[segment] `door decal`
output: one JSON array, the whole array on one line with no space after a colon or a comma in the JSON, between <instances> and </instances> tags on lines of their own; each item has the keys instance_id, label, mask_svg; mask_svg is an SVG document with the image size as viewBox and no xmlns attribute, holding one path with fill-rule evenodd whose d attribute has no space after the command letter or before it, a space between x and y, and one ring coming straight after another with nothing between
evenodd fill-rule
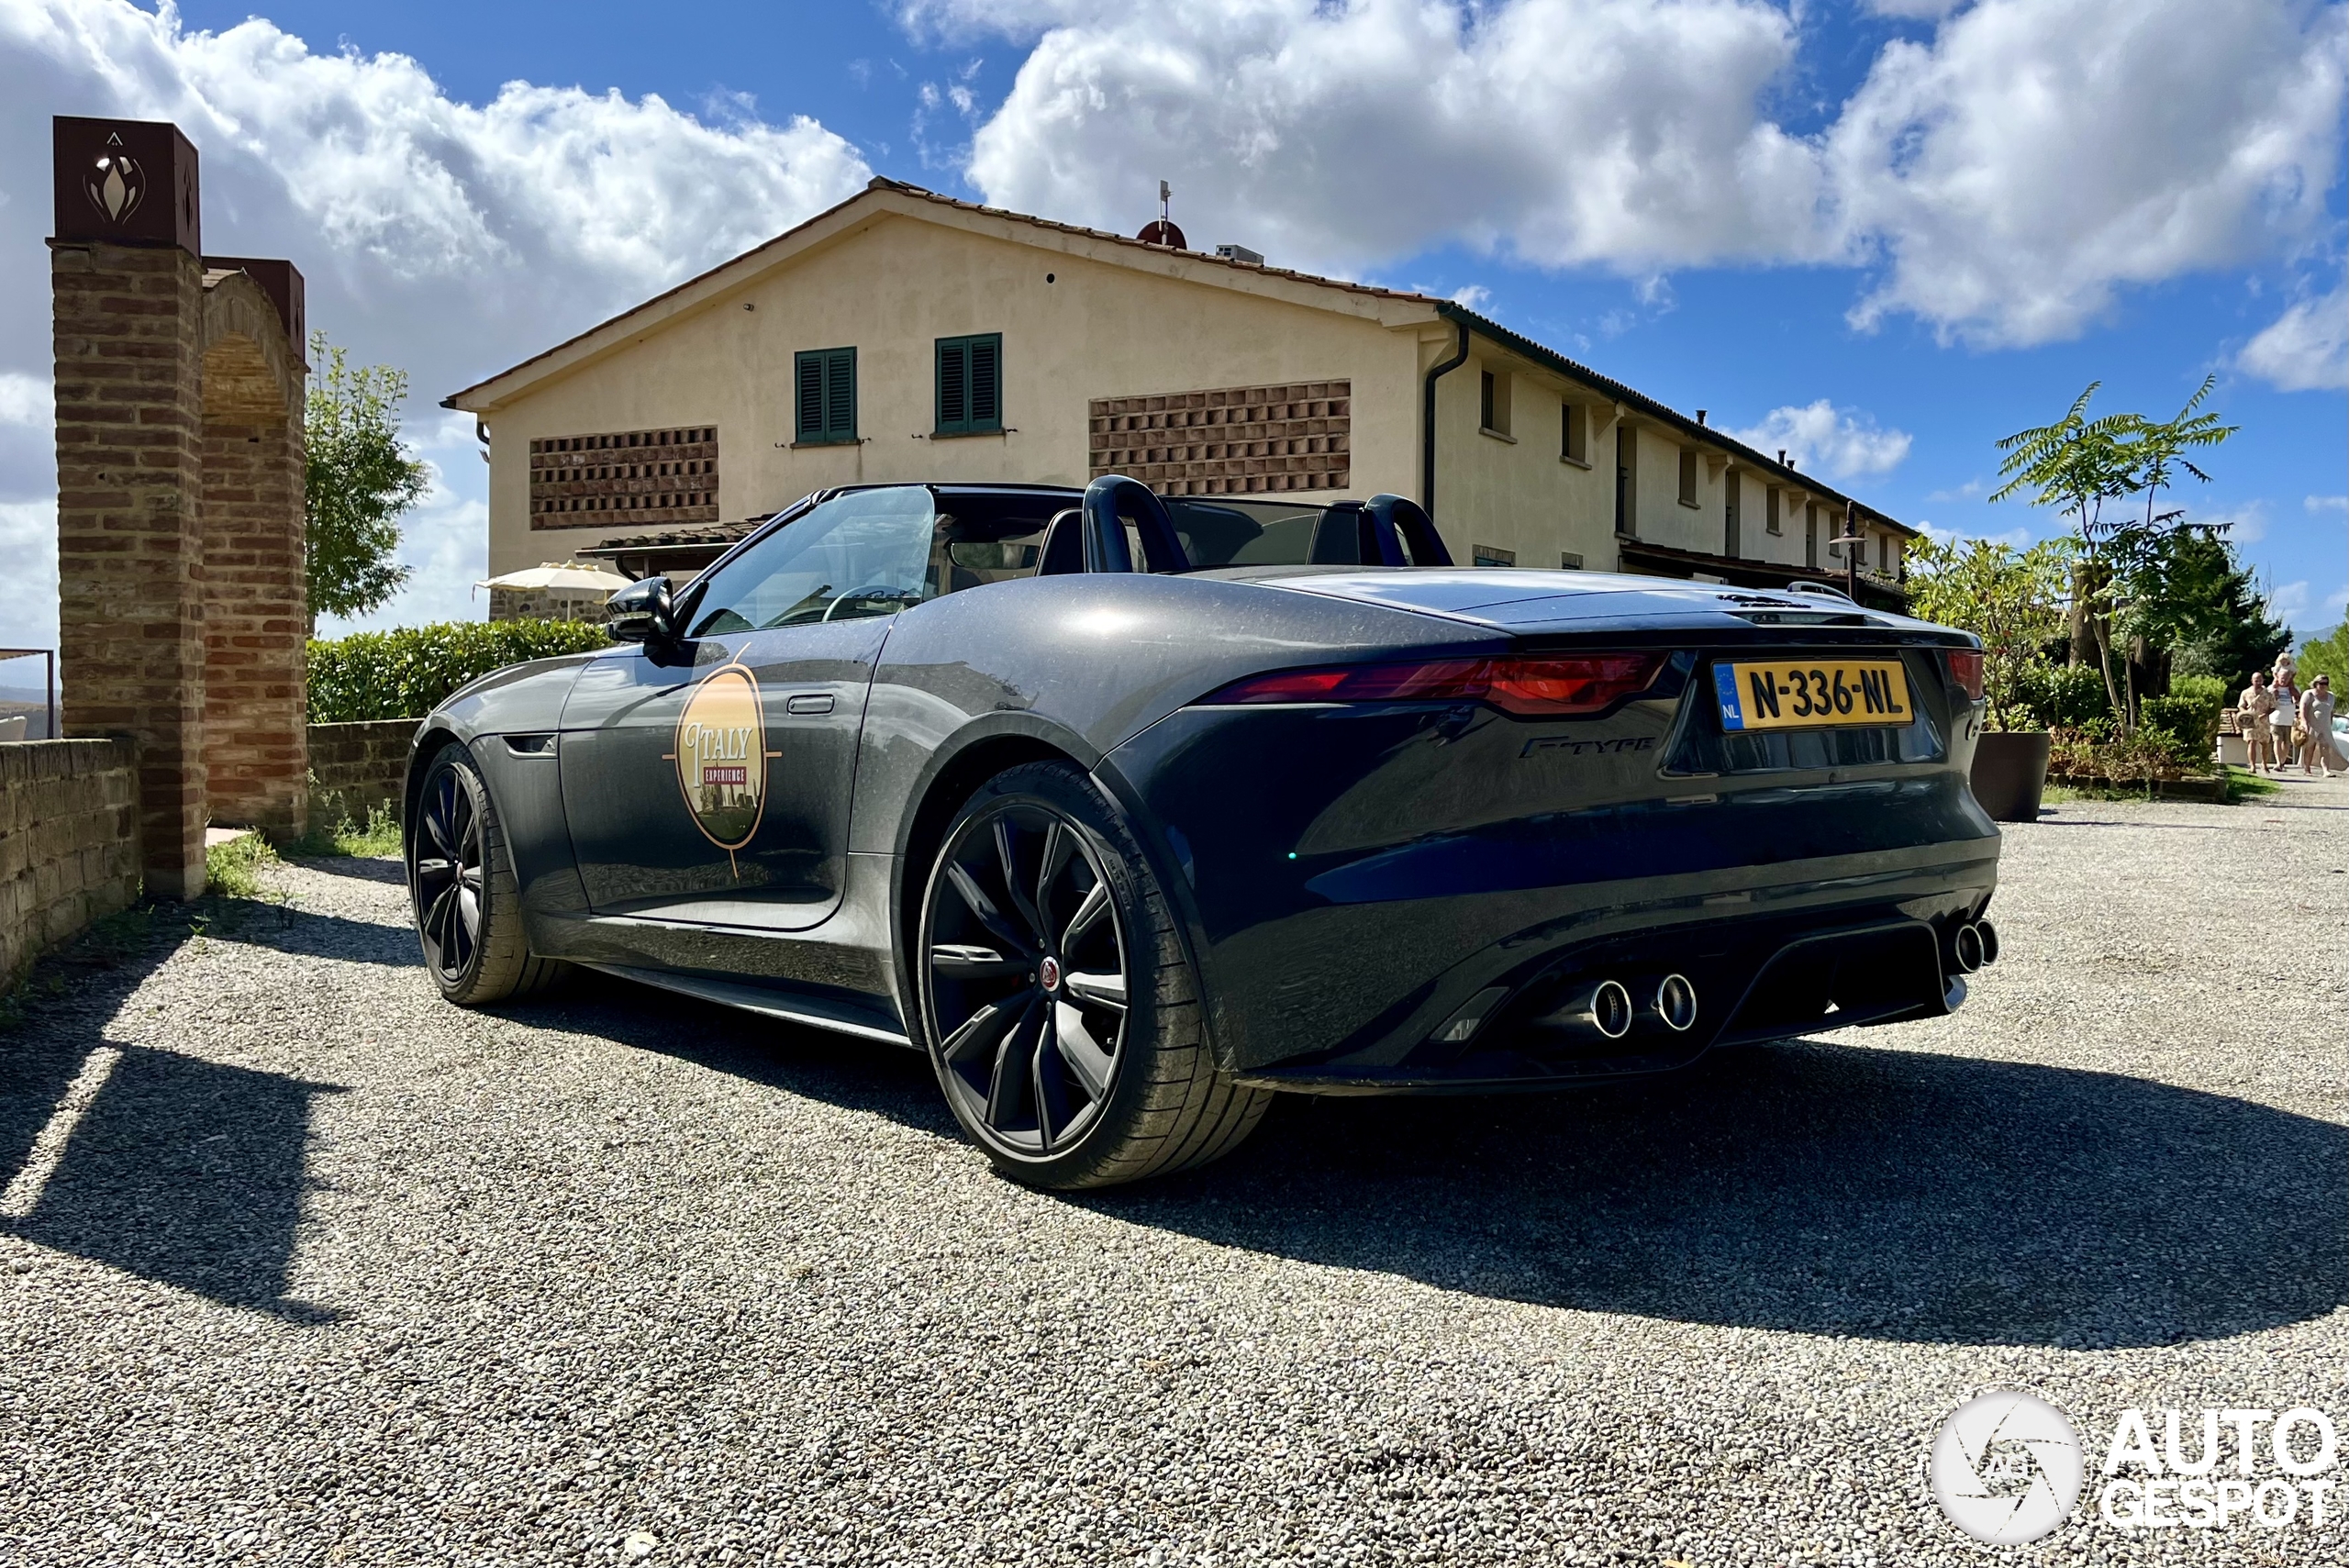
<instances>
[{"instance_id":1,"label":"door decal","mask_svg":"<svg viewBox=\"0 0 2349 1568\"><path fill-rule=\"evenodd\" d=\"M686 808L704 836L729 854L729 866L739 881L734 857L755 836L765 805L768 761L781 753L766 750L760 691L752 671L737 662L718 667L700 682L680 713L675 734L675 750L663 760L674 760Z\"/></svg>"}]
</instances>

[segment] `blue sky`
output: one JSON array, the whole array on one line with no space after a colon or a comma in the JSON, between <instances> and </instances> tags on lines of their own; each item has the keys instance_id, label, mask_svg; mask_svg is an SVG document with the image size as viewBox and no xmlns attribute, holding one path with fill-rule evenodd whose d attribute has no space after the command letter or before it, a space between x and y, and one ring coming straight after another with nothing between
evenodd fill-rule
<instances>
[{"instance_id":1,"label":"blue sky","mask_svg":"<svg viewBox=\"0 0 2349 1568\"><path fill-rule=\"evenodd\" d=\"M1519 329L1717 424L1786 446L1898 517L1963 533L2043 535L2053 521L2012 503L1989 506L1998 435L2054 416L2092 379L2106 406L2166 414L2215 373L2215 406L2243 428L2184 502L2222 517L2303 633L2339 621L2349 587L2343 83L2349 31L2341 5L2237 0L2223 29L2198 0L1898 0L1779 6L1762 0L1496 0L1475 8L1301 0L936 0L814 6L187 4L161 14L117 0L0 0L0 283L42 287L50 113L174 117L203 150L209 243L295 257L311 279L313 324L415 376L412 430L440 478L408 541L417 582L376 623L477 614L484 470L438 398L821 208L876 172L1058 218L1130 230L1152 215L1161 175L1194 244L1237 239L1284 263L1460 295ZM49 519L46 321L22 311L0 321L0 551L39 560ZM0 643L54 637L20 608Z\"/></svg>"}]
</instances>

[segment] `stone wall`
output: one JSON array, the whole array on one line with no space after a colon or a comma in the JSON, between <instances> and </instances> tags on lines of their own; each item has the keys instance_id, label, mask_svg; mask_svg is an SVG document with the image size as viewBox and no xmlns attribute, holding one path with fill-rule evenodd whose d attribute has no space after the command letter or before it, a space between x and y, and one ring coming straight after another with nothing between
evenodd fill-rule
<instances>
[{"instance_id":1,"label":"stone wall","mask_svg":"<svg viewBox=\"0 0 2349 1568\"><path fill-rule=\"evenodd\" d=\"M377 805L389 805L396 816L400 812L410 747L421 721L412 718L310 725L307 733L313 809L317 821L329 825L344 814L362 824Z\"/></svg>"},{"instance_id":2,"label":"stone wall","mask_svg":"<svg viewBox=\"0 0 2349 1568\"><path fill-rule=\"evenodd\" d=\"M128 740L56 740L0 745L0 988L13 984L31 960L47 949L70 939L98 918L130 906L139 890L139 785L135 748Z\"/></svg>"}]
</instances>

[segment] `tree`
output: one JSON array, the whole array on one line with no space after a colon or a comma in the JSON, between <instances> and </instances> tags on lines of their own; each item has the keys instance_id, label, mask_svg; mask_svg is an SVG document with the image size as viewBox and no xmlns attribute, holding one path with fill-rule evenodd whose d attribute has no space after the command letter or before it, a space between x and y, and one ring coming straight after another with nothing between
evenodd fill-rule
<instances>
[{"instance_id":1,"label":"tree","mask_svg":"<svg viewBox=\"0 0 2349 1568\"><path fill-rule=\"evenodd\" d=\"M2216 676L2232 693L2242 689L2254 671L2266 668L2290 642L2290 630L2269 617L2265 601L2227 540L2206 531L2183 530L2170 536L2161 570L2149 575L2129 615L2151 642L2169 651L2173 674Z\"/></svg>"},{"instance_id":2,"label":"tree","mask_svg":"<svg viewBox=\"0 0 2349 1568\"><path fill-rule=\"evenodd\" d=\"M2086 411L2101 383L2091 383L2056 423L2017 432L2000 440L2001 473L2011 477L1990 499L2000 501L2029 488L2035 505L2053 506L2073 520L2079 558L2073 588L2075 613L2094 641L2108 693L2125 735L2136 721L2136 659L2116 677L2112 652L2117 617L2131 638L2146 638L2146 628L2137 606L2158 596L2180 533L2214 537L2228 526L2187 523L2180 509L2158 511L2158 499L2180 472L2207 484L2211 477L2187 454L2221 444L2239 429L2201 408L2216 382L2210 376L2173 418L2158 422L2132 413L2089 419ZM2143 495L2144 514L2106 520L2105 502Z\"/></svg>"},{"instance_id":3,"label":"tree","mask_svg":"<svg viewBox=\"0 0 2349 1568\"><path fill-rule=\"evenodd\" d=\"M2338 692L2349 684L2349 621L2333 628L2329 633L2302 643L2295 661L2298 679L2304 689L2318 674L2330 675L2332 687Z\"/></svg>"},{"instance_id":4,"label":"tree","mask_svg":"<svg viewBox=\"0 0 2349 1568\"><path fill-rule=\"evenodd\" d=\"M1926 536L1909 545L1911 611L1920 618L1974 632L1983 641L1985 694L1993 728L2008 728L2019 708L2025 672L2043 659L2042 648L2062 627L2072 550L2070 539L2043 541L2020 553L2006 545L1981 539L1946 545Z\"/></svg>"},{"instance_id":5,"label":"tree","mask_svg":"<svg viewBox=\"0 0 2349 1568\"><path fill-rule=\"evenodd\" d=\"M330 346L324 332L312 334L310 357L326 367L310 387L306 408L306 558L312 626L319 613L355 617L383 606L411 575L410 569L395 563L400 518L428 489L429 471L399 439L399 407L407 391L406 373L390 366L351 367L344 348Z\"/></svg>"}]
</instances>

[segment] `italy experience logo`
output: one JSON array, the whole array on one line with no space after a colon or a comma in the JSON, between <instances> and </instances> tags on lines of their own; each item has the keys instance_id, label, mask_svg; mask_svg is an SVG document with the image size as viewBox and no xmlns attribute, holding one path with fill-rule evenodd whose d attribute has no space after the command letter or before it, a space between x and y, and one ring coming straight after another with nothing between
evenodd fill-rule
<instances>
[{"instance_id":1,"label":"italy experience logo","mask_svg":"<svg viewBox=\"0 0 2349 1568\"><path fill-rule=\"evenodd\" d=\"M761 821L767 792L767 762L780 753L765 749L761 694L752 672L736 661L716 668L698 684L679 715L672 754L683 798L699 830L716 846L726 851L735 876L740 875L733 857L752 840Z\"/></svg>"}]
</instances>

